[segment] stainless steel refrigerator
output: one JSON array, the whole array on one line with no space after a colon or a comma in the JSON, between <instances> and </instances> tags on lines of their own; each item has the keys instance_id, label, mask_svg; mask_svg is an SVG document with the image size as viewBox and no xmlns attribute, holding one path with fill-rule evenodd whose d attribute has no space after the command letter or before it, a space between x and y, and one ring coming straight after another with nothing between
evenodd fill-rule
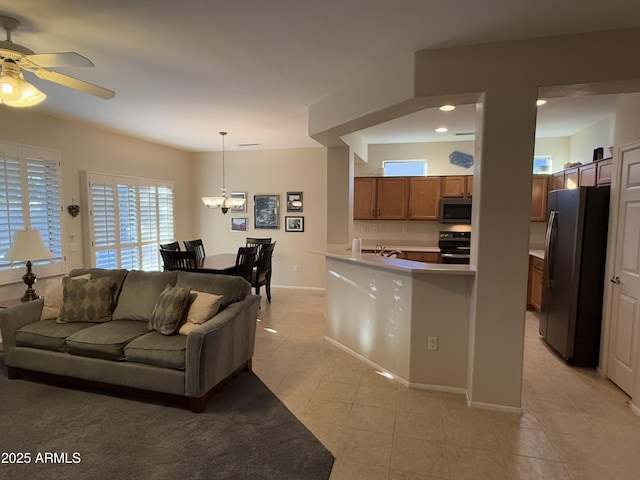
<instances>
[{"instance_id":1,"label":"stainless steel refrigerator","mask_svg":"<svg viewBox=\"0 0 640 480\"><path fill-rule=\"evenodd\" d=\"M580 366L594 367L598 366L604 283L610 187L581 187L577 189L550 191L548 199L548 219L545 248L544 284L539 332L548 344L563 358L572 364Z\"/></svg>"}]
</instances>

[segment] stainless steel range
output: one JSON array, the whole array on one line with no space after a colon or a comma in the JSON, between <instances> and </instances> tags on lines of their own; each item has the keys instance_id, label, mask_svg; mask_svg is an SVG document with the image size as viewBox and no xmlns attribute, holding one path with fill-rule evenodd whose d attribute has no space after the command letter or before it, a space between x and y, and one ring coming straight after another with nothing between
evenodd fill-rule
<instances>
[{"instance_id":1,"label":"stainless steel range","mask_svg":"<svg viewBox=\"0 0 640 480\"><path fill-rule=\"evenodd\" d=\"M470 264L470 244L471 232L440 231L438 246L440 250L441 263L446 264Z\"/></svg>"}]
</instances>

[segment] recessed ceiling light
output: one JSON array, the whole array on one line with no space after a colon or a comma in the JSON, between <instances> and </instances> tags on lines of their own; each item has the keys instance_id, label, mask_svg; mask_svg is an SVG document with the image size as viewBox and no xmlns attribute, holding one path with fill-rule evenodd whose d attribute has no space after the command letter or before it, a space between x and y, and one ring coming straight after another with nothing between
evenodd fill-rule
<instances>
[{"instance_id":1,"label":"recessed ceiling light","mask_svg":"<svg viewBox=\"0 0 640 480\"><path fill-rule=\"evenodd\" d=\"M536 102L536 106L541 106L546 104L547 102L547 100L543 99L538 99Z\"/></svg>"},{"instance_id":2,"label":"recessed ceiling light","mask_svg":"<svg viewBox=\"0 0 640 480\"><path fill-rule=\"evenodd\" d=\"M446 112L455 110L456 107L453 105L448 104L446 105L442 105L444 106L439 107L440 110Z\"/></svg>"},{"instance_id":3,"label":"recessed ceiling light","mask_svg":"<svg viewBox=\"0 0 640 480\"><path fill-rule=\"evenodd\" d=\"M448 131L448 128L444 127L440 127L435 129L435 132L439 133L443 133Z\"/></svg>"}]
</instances>

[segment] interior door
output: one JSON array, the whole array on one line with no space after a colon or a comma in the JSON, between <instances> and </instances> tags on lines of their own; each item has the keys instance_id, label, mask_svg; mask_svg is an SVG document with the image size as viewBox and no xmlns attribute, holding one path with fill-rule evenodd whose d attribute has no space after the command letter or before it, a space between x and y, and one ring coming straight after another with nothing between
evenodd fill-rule
<instances>
[{"instance_id":1,"label":"interior door","mask_svg":"<svg viewBox=\"0 0 640 480\"><path fill-rule=\"evenodd\" d=\"M634 367L637 369L640 320L640 150L640 144L635 144L634 148L621 151L621 168L620 199L618 207L618 224L616 238L615 273L610 280L613 284L611 316L611 333L609 347L609 362L608 377L631 396L633 386Z\"/></svg>"}]
</instances>

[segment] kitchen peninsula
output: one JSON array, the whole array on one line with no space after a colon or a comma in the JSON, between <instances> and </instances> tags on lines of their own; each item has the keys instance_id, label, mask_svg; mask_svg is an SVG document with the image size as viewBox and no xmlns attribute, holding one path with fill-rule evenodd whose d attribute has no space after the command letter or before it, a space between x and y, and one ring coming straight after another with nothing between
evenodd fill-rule
<instances>
[{"instance_id":1,"label":"kitchen peninsula","mask_svg":"<svg viewBox=\"0 0 640 480\"><path fill-rule=\"evenodd\" d=\"M470 299L475 273L474 265L453 265L418 262L365 254L315 252L326 256L326 340L408 386L463 393L466 389L469 339Z\"/></svg>"}]
</instances>

